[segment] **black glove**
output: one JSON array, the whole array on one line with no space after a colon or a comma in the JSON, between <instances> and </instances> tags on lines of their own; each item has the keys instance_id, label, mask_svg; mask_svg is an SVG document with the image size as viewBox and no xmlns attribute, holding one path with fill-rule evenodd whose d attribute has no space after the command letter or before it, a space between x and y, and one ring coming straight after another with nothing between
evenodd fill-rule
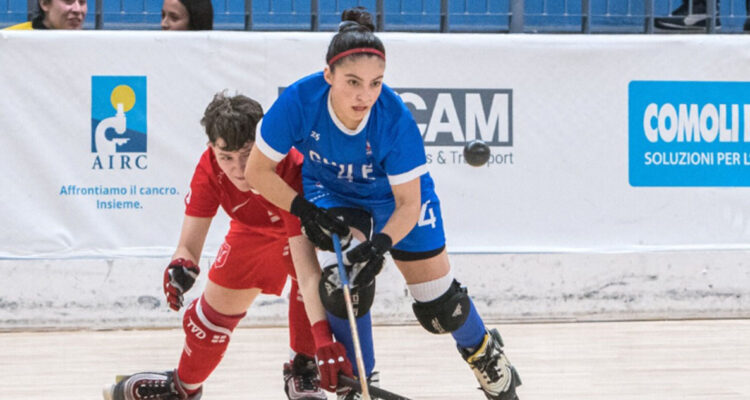
<instances>
[{"instance_id":1,"label":"black glove","mask_svg":"<svg viewBox=\"0 0 750 400\"><path fill-rule=\"evenodd\" d=\"M302 231L316 247L328 251L334 251L331 234L336 233L340 239L342 250L348 246L351 239L351 234L348 226L341 220L332 215L326 210L318 207L305 199L301 195L297 195L294 199L291 205L290 212L299 218L302 226Z\"/></svg>"},{"instance_id":2,"label":"black glove","mask_svg":"<svg viewBox=\"0 0 750 400\"><path fill-rule=\"evenodd\" d=\"M365 286L372 282L377 274L381 271L384 263L384 254L390 250L392 246L392 239L386 234L381 232L374 235L371 240L366 241L356 246L345 254L345 260L347 264L351 264L351 268L349 275L352 286Z\"/></svg>"},{"instance_id":3,"label":"black glove","mask_svg":"<svg viewBox=\"0 0 750 400\"><path fill-rule=\"evenodd\" d=\"M169 307L175 311L179 311L183 304L183 294L189 290L193 285L200 272L200 268L190 260L182 258L177 258L170 263L164 271L163 282L163 288Z\"/></svg>"}]
</instances>

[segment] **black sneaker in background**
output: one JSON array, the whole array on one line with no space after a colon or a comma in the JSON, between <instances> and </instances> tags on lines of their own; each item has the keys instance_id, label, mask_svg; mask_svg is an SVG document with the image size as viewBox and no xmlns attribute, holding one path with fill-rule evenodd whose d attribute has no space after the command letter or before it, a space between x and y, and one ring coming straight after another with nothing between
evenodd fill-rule
<instances>
[{"instance_id":1,"label":"black sneaker in background","mask_svg":"<svg viewBox=\"0 0 750 400\"><path fill-rule=\"evenodd\" d=\"M654 26L659 29L675 31L705 31L709 17L705 0L684 0L680 6L671 12L669 16L665 17L659 17L654 19ZM719 12L719 2L717 0L716 21L716 28L720 28L721 22L718 16ZM689 1L693 1L692 13L689 13Z\"/></svg>"}]
</instances>

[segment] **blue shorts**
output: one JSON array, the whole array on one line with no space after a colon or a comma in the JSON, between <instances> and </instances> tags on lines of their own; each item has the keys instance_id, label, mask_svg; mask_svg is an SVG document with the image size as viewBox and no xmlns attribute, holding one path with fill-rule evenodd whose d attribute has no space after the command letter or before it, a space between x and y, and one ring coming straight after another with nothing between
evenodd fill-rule
<instances>
[{"instance_id":1,"label":"blue shorts","mask_svg":"<svg viewBox=\"0 0 750 400\"><path fill-rule=\"evenodd\" d=\"M441 249L445 246L445 237L439 199L432 187L431 181L423 179L421 187L421 207L419 220L413 229L400 241L392 247L397 250L413 253L423 253ZM373 233L380 232L392 214L395 208L395 201L369 201L365 199L357 199L336 194L318 184L305 185L305 197L319 207L324 208L335 208L339 207L360 209L366 211L372 216L374 227Z\"/></svg>"}]
</instances>

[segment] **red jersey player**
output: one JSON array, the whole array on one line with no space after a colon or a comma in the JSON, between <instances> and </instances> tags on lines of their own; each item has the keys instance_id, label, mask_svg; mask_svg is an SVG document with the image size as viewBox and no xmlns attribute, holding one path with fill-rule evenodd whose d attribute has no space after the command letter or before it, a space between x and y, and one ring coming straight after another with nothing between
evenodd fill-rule
<instances>
[{"instance_id":1,"label":"red jersey player","mask_svg":"<svg viewBox=\"0 0 750 400\"><path fill-rule=\"evenodd\" d=\"M259 293L280 295L288 276L292 277L289 312L290 346L295 358L284 365L285 392L290 400L326 399L325 393L320 389L318 372L313 357L316 350L310 328L310 324L298 291L293 262L310 262L303 255L314 251L309 241L302 235L298 218L273 205L254 191L244 178L245 165L254 142L256 126L263 115L262 107L255 101L243 95L228 96L219 92L208 106L201 121L209 138L208 148L201 156L191 182L190 191L185 199L186 209L178 246L164 274L164 289L170 308L176 311L183 306L183 294L190 289L199 273L198 261L212 220L220 205L231 218L230 228L208 273L208 281L202 295L187 306L182 320L186 338L178 367L173 371L135 373L104 389L105 400L175 399L196 400L202 396L202 385L221 360L233 331ZM277 172L284 181L301 190L300 169L303 157L294 151L278 164ZM320 270L317 266L306 266L306 270Z\"/></svg>"}]
</instances>

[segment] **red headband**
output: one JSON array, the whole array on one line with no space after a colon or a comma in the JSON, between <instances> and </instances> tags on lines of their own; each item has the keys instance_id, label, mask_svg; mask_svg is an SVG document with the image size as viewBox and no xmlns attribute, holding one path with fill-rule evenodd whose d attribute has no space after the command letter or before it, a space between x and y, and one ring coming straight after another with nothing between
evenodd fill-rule
<instances>
[{"instance_id":1,"label":"red headband","mask_svg":"<svg viewBox=\"0 0 750 400\"><path fill-rule=\"evenodd\" d=\"M335 63L335 62L344 57L357 53L368 53L376 55L383 59L385 62L385 57L384 53L376 49L372 48L352 48L354 49L347 50L340 53L331 58L328 62L329 67Z\"/></svg>"}]
</instances>

